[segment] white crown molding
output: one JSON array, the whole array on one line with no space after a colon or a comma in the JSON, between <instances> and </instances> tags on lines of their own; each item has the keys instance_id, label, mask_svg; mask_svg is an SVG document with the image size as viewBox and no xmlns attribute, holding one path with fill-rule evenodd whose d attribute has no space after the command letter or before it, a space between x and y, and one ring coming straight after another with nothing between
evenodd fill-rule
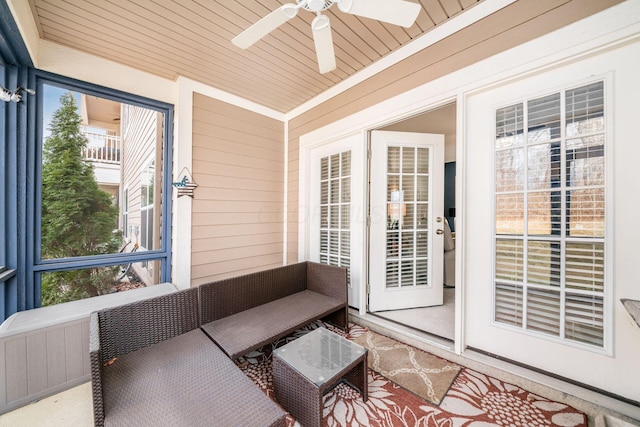
<instances>
[{"instance_id":1,"label":"white crown molding","mask_svg":"<svg viewBox=\"0 0 640 427\"><path fill-rule=\"evenodd\" d=\"M181 90L196 92L201 94L256 113L280 121L284 122L286 119L284 114L275 110L222 90L215 88L185 77L180 75L177 79Z\"/></svg>"}]
</instances>

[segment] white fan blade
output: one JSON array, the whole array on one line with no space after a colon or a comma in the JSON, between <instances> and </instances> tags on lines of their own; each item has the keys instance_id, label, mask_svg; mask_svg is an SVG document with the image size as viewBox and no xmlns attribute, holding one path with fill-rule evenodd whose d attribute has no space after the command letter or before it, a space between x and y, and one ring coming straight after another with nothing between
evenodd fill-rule
<instances>
[{"instance_id":1,"label":"white fan blade","mask_svg":"<svg viewBox=\"0 0 640 427\"><path fill-rule=\"evenodd\" d=\"M246 49L269 33L277 28L292 18L296 16L299 6L292 4L285 4L259 20L234 38L232 39L232 43L241 48Z\"/></svg>"},{"instance_id":2,"label":"white fan blade","mask_svg":"<svg viewBox=\"0 0 640 427\"><path fill-rule=\"evenodd\" d=\"M346 13L373 19L408 28L413 25L421 9L421 4L403 0L339 0L338 5L340 10Z\"/></svg>"},{"instance_id":3,"label":"white fan blade","mask_svg":"<svg viewBox=\"0 0 640 427\"><path fill-rule=\"evenodd\" d=\"M312 25L313 36L318 62L319 70L322 74L333 71L336 67L336 63L331 29L328 17L325 15L319 15L313 20Z\"/></svg>"}]
</instances>

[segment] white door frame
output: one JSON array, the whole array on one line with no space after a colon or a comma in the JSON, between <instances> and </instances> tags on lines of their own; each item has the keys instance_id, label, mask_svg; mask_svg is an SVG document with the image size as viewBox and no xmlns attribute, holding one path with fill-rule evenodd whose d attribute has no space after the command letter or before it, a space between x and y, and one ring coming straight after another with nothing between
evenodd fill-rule
<instances>
[{"instance_id":1,"label":"white door frame","mask_svg":"<svg viewBox=\"0 0 640 427\"><path fill-rule=\"evenodd\" d=\"M464 211L463 206L464 188L460 185L465 179L464 169L465 133L463 117L465 96L454 73L423 86L435 85L433 90L427 91L420 87L371 107L306 134L299 137L299 184L298 229L298 257L300 261L308 259L310 222L306 219L310 184L309 171L310 152L313 148L352 136L359 139L358 148L362 150L359 154L352 150L352 161L357 158L362 159L364 165L368 164L367 153L370 132L417 115L457 102L456 123L456 206L460 207L456 212L456 229L461 231L456 236L456 266L454 351L460 355L466 346L463 340L463 285ZM368 191L363 188L361 194L352 194L352 204L357 203L361 212L362 226L358 228L362 231L363 259L359 260L363 266L359 310L360 317L368 317L366 284L368 283L367 258L369 250L366 211L369 202ZM368 165L361 171L362 183L368 183ZM422 96L430 92L431 96Z\"/></svg>"}]
</instances>

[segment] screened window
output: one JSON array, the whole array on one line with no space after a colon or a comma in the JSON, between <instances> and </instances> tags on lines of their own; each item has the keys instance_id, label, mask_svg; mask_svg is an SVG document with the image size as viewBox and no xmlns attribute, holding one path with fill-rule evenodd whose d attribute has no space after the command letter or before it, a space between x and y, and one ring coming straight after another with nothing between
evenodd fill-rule
<instances>
[{"instance_id":1,"label":"screened window","mask_svg":"<svg viewBox=\"0 0 640 427\"><path fill-rule=\"evenodd\" d=\"M321 189L320 194L321 223L320 228L320 262L325 264L346 267L349 281L350 276L351 232L350 228L351 208L351 151L342 152L321 159L320 180Z\"/></svg>"},{"instance_id":2,"label":"screened window","mask_svg":"<svg viewBox=\"0 0 640 427\"><path fill-rule=\"evenodd\" d=\"M164 154L168 141L167 129L169 108L154 102L123 94L95 92L93 87L52 78L38 79L37 97L41 104L36 156L40 163L35 167L36 221L35 240L34 285L39 291L40 305L48 305L151 285L169 280L169 248L162 246L162 215L171 200L163 200L162 186L172 181L166 177L171 169ZM117 195L122 195L122 202L118 204Z\"/></svg>"},{"instance_id":3,"label":"screened window","mask_svg":"<svg viewBox=\"0 0 640 427\"><path fill-rule=\"evenodd\" d=\"M605 124L604 82L597 82L500 108L496 112L495 161L495 297L494 321L553 337L603 348L605 340L604 280L605 240Z\"/></svg>"}]
</instances>

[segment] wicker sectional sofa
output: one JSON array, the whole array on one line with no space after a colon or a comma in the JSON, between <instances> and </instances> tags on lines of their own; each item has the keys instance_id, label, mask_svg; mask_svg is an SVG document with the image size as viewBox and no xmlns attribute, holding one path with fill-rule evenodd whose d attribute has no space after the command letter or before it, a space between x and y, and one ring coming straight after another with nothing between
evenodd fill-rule
<instances>
[{"instance_id":1,"label":"wicker sectional sofa","mask_svg":"<svg viewBox=\"0 0 640 427\"><path fill-rule=\"evenodd\" d=\"M200 286L201 318L202 330L206 333L233 359L289 334L300 327L318 319L325 318L337 325L346 328L347 324L347 282L346 269L312 262L304 262L211 283Z\"/></svg>"},{"instance_id":2,"label":"wicker sectional sofa","mask_svg":"<svg viewBox=\"0 0 640 427\"><path fill-rule=\"evenodd\" d=\"M90 356L95 425L182 426L198 425L255 427L262 426L286 426L285 412L246 377L232 359L272 341L316 319L325 318L345 327L347 322L346 269L305 262L208 284L92 313L90 323ZM229 335L243 339L228 339Z\"/></svg>"}]
</instances>

